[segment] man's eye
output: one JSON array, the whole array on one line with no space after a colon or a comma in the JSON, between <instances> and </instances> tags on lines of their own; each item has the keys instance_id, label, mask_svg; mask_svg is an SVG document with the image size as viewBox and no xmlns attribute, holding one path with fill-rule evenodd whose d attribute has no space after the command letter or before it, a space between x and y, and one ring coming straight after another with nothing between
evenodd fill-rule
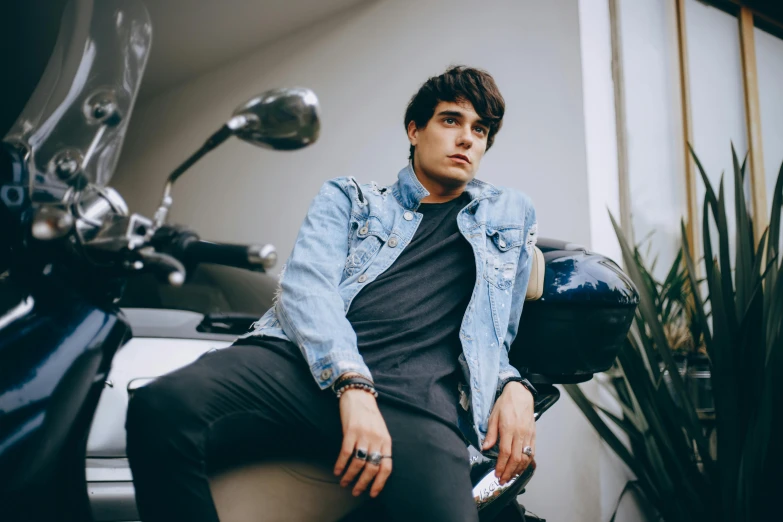
<instances>
[{"instance_id":1,"label":"man's eye","mask_svg":"<svg viewBox=\"0 0 783 522\"><path fill-rule=\"evenodd\" d=\"M475 131L483 135L484 134L486 134L486 129L485 129L482 127L475 127Z\"/></svg>"},{"instance_id":2,"label":"man's eye","mask_svg":"<svg viewBox=\"0 0 783 522\"><path fill-rule=\"evenodd\" d=\"M456 123L456 120L453 118L445 118L444 121L445 123L450 124Z\"/></svg>"}]
</instances>

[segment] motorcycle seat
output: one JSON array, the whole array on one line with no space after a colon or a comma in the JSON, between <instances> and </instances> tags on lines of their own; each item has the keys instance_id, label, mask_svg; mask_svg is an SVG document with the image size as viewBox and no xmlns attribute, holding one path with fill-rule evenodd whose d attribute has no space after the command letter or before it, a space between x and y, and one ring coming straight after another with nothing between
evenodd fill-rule
<instances>
[{"instance_id":1,"label":"motorcycle seat","mask_svg":"<svg viewBox=\"0 0 783 522\"><path fill-rule=\"evenodd\" d=\"M226 471L211 478L211 491L221 522L278 522L287 521L308 522L337 522L356 510L364 501L363 497L353 497L350 488L342 488L339 484L339 479L333 475L330 466L325 463L288 461L256 463Z\"/></svg>"}]
</instances>

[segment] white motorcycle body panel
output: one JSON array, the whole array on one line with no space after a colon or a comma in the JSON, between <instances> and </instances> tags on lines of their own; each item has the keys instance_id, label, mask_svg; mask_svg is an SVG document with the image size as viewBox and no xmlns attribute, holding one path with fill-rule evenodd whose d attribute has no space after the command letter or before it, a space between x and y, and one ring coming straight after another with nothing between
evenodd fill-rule
<instances>
[{"instance_id":1,"label":"white motorcycle body panel","mask_svg":"<svg viewBox=\"0 0 783 522\"><path fill-rule=\"evenodd\" d=\"M132 478L125 451L125 419L128 401L128 385L142 384L190 363L209 350L226 348L232 342L228 340L135 337L119 350L116 355L95 415L88 441L86 469L88 490L95 520L99 522L138 520ZM211 485L216 506L222 522L273 522L277 521L318 522L338 521L362 503L350 494L350 490L339 487L338 481L327 467L301 462L270 462L251 465L224 473L212 478ZM167 314L167 319L191 323L202 316L192 311L133 310L134 317L146 314Z\"/></svg>"}]
</instances>

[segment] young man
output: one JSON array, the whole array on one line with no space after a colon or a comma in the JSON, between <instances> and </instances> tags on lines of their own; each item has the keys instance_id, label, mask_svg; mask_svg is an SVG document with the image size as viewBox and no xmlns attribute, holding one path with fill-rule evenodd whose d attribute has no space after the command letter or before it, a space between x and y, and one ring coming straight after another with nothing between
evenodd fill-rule
<instances>
[{"instance_id":1,"label":"young man","mask_svg":"<svg viewBox=\"0 0 783 522\"><path fill-rule=\"evenodd\" d=\"M497 445L499 478L503 484L530 464L535 445L533 389L508 362L507 352L516 334L527 287L536 229L535 211L527 196L473 179L501 124L505 103L489 73L457 66L429 79L411 100L404 119L410 144L410 161L392 186L361 185L351 178L328 180L310 207L282 276L276 304L229 349L213 352L139 390L128 407L128 451L142 520L165 520L218 521L207 481L210 472L250 460L288 455L335 459L334 474L357 495L368 492L393 521L478 521L472 496L466 440L487 451Z\"/></svg>"}]
</instances>

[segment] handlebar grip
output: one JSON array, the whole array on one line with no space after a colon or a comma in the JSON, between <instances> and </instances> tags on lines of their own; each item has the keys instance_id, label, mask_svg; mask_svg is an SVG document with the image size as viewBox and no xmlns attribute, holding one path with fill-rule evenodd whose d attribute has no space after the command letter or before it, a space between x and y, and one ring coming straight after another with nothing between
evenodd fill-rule
<instances>
[{"instance_id":1,"label":"handlebar grip","mask_svg":"<svg viewBox=\"0 0 783 522\"><path fill-rule=\"evenodd\" d=\"M200 263L211 263L232 266L240 268L264 271L274 266L277 261L277 254L275 248L271 245L253 245L249 246L243 245L223 244L194 239L183 244L183 254L188 261Z\"/></svg>"}]
</instances>

